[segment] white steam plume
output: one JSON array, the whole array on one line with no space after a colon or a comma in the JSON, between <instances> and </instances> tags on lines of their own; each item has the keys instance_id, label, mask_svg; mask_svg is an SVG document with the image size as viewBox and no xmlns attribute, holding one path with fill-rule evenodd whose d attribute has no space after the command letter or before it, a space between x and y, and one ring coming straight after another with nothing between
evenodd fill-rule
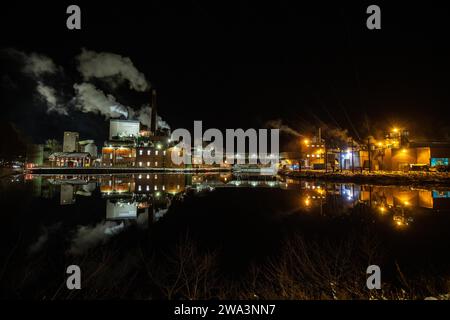
<instances>
[{"instance_id":1,"label":"white steam plume","mask_svg":"<svg viewBox=\"0 0 450 320\"><path fill-rule=\"evenodd\" d=\"M64 105L58 104L58 99L56 95L56 90L53 88L49 86L45 85L41 82L39 81L37 86L36 89L42 99L46 102L47 106L47 111L48 113L55 112L61 115L68 115L68 111L66 107Z\"/></svg>"},{"instance_id":2,"label":"white steam plume","mask_svg":"<svg viewBox=\"0 0 450 320\"><path fill-rule=\"evenodd\" d=\"M36 90L42 100L46 102L47 110L48 113L54 112L63 115L68 115L68 111L66 107L59 102L60 98L58 98L57 91L52 87L44 83L45 75L52 75L63 71L62 67L56 65L52 59L45 55L33 52L29 54L13 48L9 48L4 50L7 54L23 63L22 72L32 78L36 81Z\"/></svg>"},{"instance_id":3,"label":"white steam plume","mask_svg":"<svg viewBox=\"0 0 450 320\"><path fill-rule=\"evenodd\" d=\"M62 68L56 65L53 60L49 57L45 55L33 52L29 54L19 50L12 48L8 48L3 50L7 54L23 63L22 72L28 75L34 76L35 78L39 78L46 74L55 74L58 70L62 70Z\"/></svg>"},{"instance_id":4,"label":"white steam plume","mask_svg":"<svg viewBox=\"0 0 450 320\"><path fill-rule=\"evenodd\" d=\"M83 83L79 84L74 84L74 87L76 95L76 107L83 112L87 113L90 112L100 114L107 118L111 118L118 117L122 115L128 116L128 108L120 104L116 100L113 96L109 94L107 95L102 91L98 89L93 85L89 83Z\"/></svg>"},{"instance_id":5,"label":"white steam plume","mask_svg":"<svg viewBox=\"0 0 450 320\"><path fill-rule=\"evenodd\" d=\"M266 123L267 126L274 128L291 135L298 137L302 137L303 135L298 132L290 127L284 124L283 123L281 120L271 120Z\"/></svg>"},{"instance_id":6,"label":"white steam plume","mask_svg":"<svg viewBox=\"0 0 450 320\"><path fill-rule=\"evenodd\" d=\"M61 68L56 66L52 59L47 56L33 52L27 56L25 53L23 56L25 61L25 65L23 69L24 72L32 75L36 77L39 77L45 74L54 74Z\"/></svg>"},{"instance_id":7,"label":"white steam plume","mask_svg":"<svg viewBox=\"0 0 450 320\"><path fill-rule=\"evenodd\" d=\"M169 125L166 121L162 120L163 119L159 116L157 116L158 122L158 128L162 129L166 129L170 131L171 129Z\"/></svg>"},{"instance_id":8,"label":"white steam plume","mask_svg":"<svg viewBox=\"0 0 450 320\"><path fill-rule=\"evenodd\" d=\"M130 89L142 92L148 90L150 86L143 73L139 72L133 64L130 58L121 56L113 53L103 52L98 53L93 51L87 50L83 48L81 54L76 57L78 61L78 69L85 81L95 78L103 79L114 86L119 85L128 80Z\"/></svg>"}]
</instances>

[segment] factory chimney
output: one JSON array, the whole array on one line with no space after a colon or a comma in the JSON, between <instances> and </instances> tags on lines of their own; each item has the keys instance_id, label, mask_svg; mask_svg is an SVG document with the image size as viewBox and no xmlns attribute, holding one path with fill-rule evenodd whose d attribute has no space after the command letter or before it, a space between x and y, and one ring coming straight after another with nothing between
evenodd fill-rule
<instances>
[{"instance_id":1,"label":"factory chimney","mask_svg":"<svg viewBox=\"0 0 450 320\"><path fill-rule=\"evenodd\" d=\"M150 131L155 135L157 134L158 126L157 114L156 97L156 90L154 89L152 90L151 105L151 116Z\"/></svg>"}]
</instances>

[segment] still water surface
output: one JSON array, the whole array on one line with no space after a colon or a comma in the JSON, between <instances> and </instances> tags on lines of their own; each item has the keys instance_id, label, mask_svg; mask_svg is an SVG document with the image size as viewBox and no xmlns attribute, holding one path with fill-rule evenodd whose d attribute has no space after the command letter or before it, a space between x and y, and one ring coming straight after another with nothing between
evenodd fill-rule
<instances>
[{"instance_id":1,"label":"still water surface","mask_svg":"<svg viewBox=\"0 0 450 320\"><path fill-rule=\"evenodd\" d=\"M370 232L381 241L379 248L393 262L398 262L412 270L432 267L437 275L448 272L450 240L450 188L413 188L406 186L381 186L294 180L271 176L253 176L225 174L142 174L121 175L84 175L70 176L20 175L2 179L1 187L2 213L2 255L5 259L3 264L2 279L16 272L26 277L27 268L11 268L12 261L20 261L24 267L41 255L58 265L59 259L67 263L72 257L81 256L119 236L125 239L139 236L164 249L188 233L205 250L220 250L223 269L231 273L238 273L251 263L275 254L283 249L283 238L287 235L298 234L324 241L333 241L345 235ZM44 278L35 281L52 281L48 273ZM9 296L11 288L5 289L4 295ZM118 250L126 251L130 248L125 245Z\"/></svg>"}]
</instances>

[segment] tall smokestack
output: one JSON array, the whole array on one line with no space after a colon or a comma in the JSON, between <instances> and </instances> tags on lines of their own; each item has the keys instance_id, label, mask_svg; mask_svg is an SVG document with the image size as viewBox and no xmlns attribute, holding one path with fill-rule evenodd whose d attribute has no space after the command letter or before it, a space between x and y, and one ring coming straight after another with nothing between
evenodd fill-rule
<instances>
[{"instance_id":1,"label":"tall smokestack","mask_svg":"<svg viewBox=\"0 0 450 320\"><path fill-rule=\"evenodd\" d=\"M152 90L151 105L151 116L150 131L154 132L153 133L153 135L156 135L158 127L157 115L156 96L156 90L154 89Z\"/></svg>"}]
</instances>

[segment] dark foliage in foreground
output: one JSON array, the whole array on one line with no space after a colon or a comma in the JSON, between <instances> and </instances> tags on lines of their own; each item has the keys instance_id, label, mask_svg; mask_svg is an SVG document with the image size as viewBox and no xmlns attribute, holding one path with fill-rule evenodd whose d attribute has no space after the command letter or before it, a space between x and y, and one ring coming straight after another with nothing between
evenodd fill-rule
<instances>
[{"instance_id":1,"label":"dark foliage in foreground","mask_svg":"<svg viewBox=\"0 0 450 320\"><path fill-rule=\"evenodd\" d=\"M429 296L438 296L445 298L444 294L450 292L450 278L448 274L437 278L432 269L420 273L420 276L404 274L400 265L396 264L391 268L382 266L382 270L390 270L383 278L382 290L367 290L365 269L374 261L385 261L378 253L379 242L365 232L359 237L349 236L344 240L336 242L319 242L315 240L307 240L299 236L292 236L285 240L280 253L261 262L251 263L245 271L238 274L230 274L220 266L220 250L213 252L203 249L187 235L175 244L163 250L153 246L147 237L132 237L120 235L80 256L63 255L61 261L50 260L50 256L43 254L31 259L27 266L15 265L13 256L1 278L2 296L38 299L239 299L422 299ZM60 273L69 260L82 268L82 290L66 290L66 274Z\"/></svg>"}]
</instances>

